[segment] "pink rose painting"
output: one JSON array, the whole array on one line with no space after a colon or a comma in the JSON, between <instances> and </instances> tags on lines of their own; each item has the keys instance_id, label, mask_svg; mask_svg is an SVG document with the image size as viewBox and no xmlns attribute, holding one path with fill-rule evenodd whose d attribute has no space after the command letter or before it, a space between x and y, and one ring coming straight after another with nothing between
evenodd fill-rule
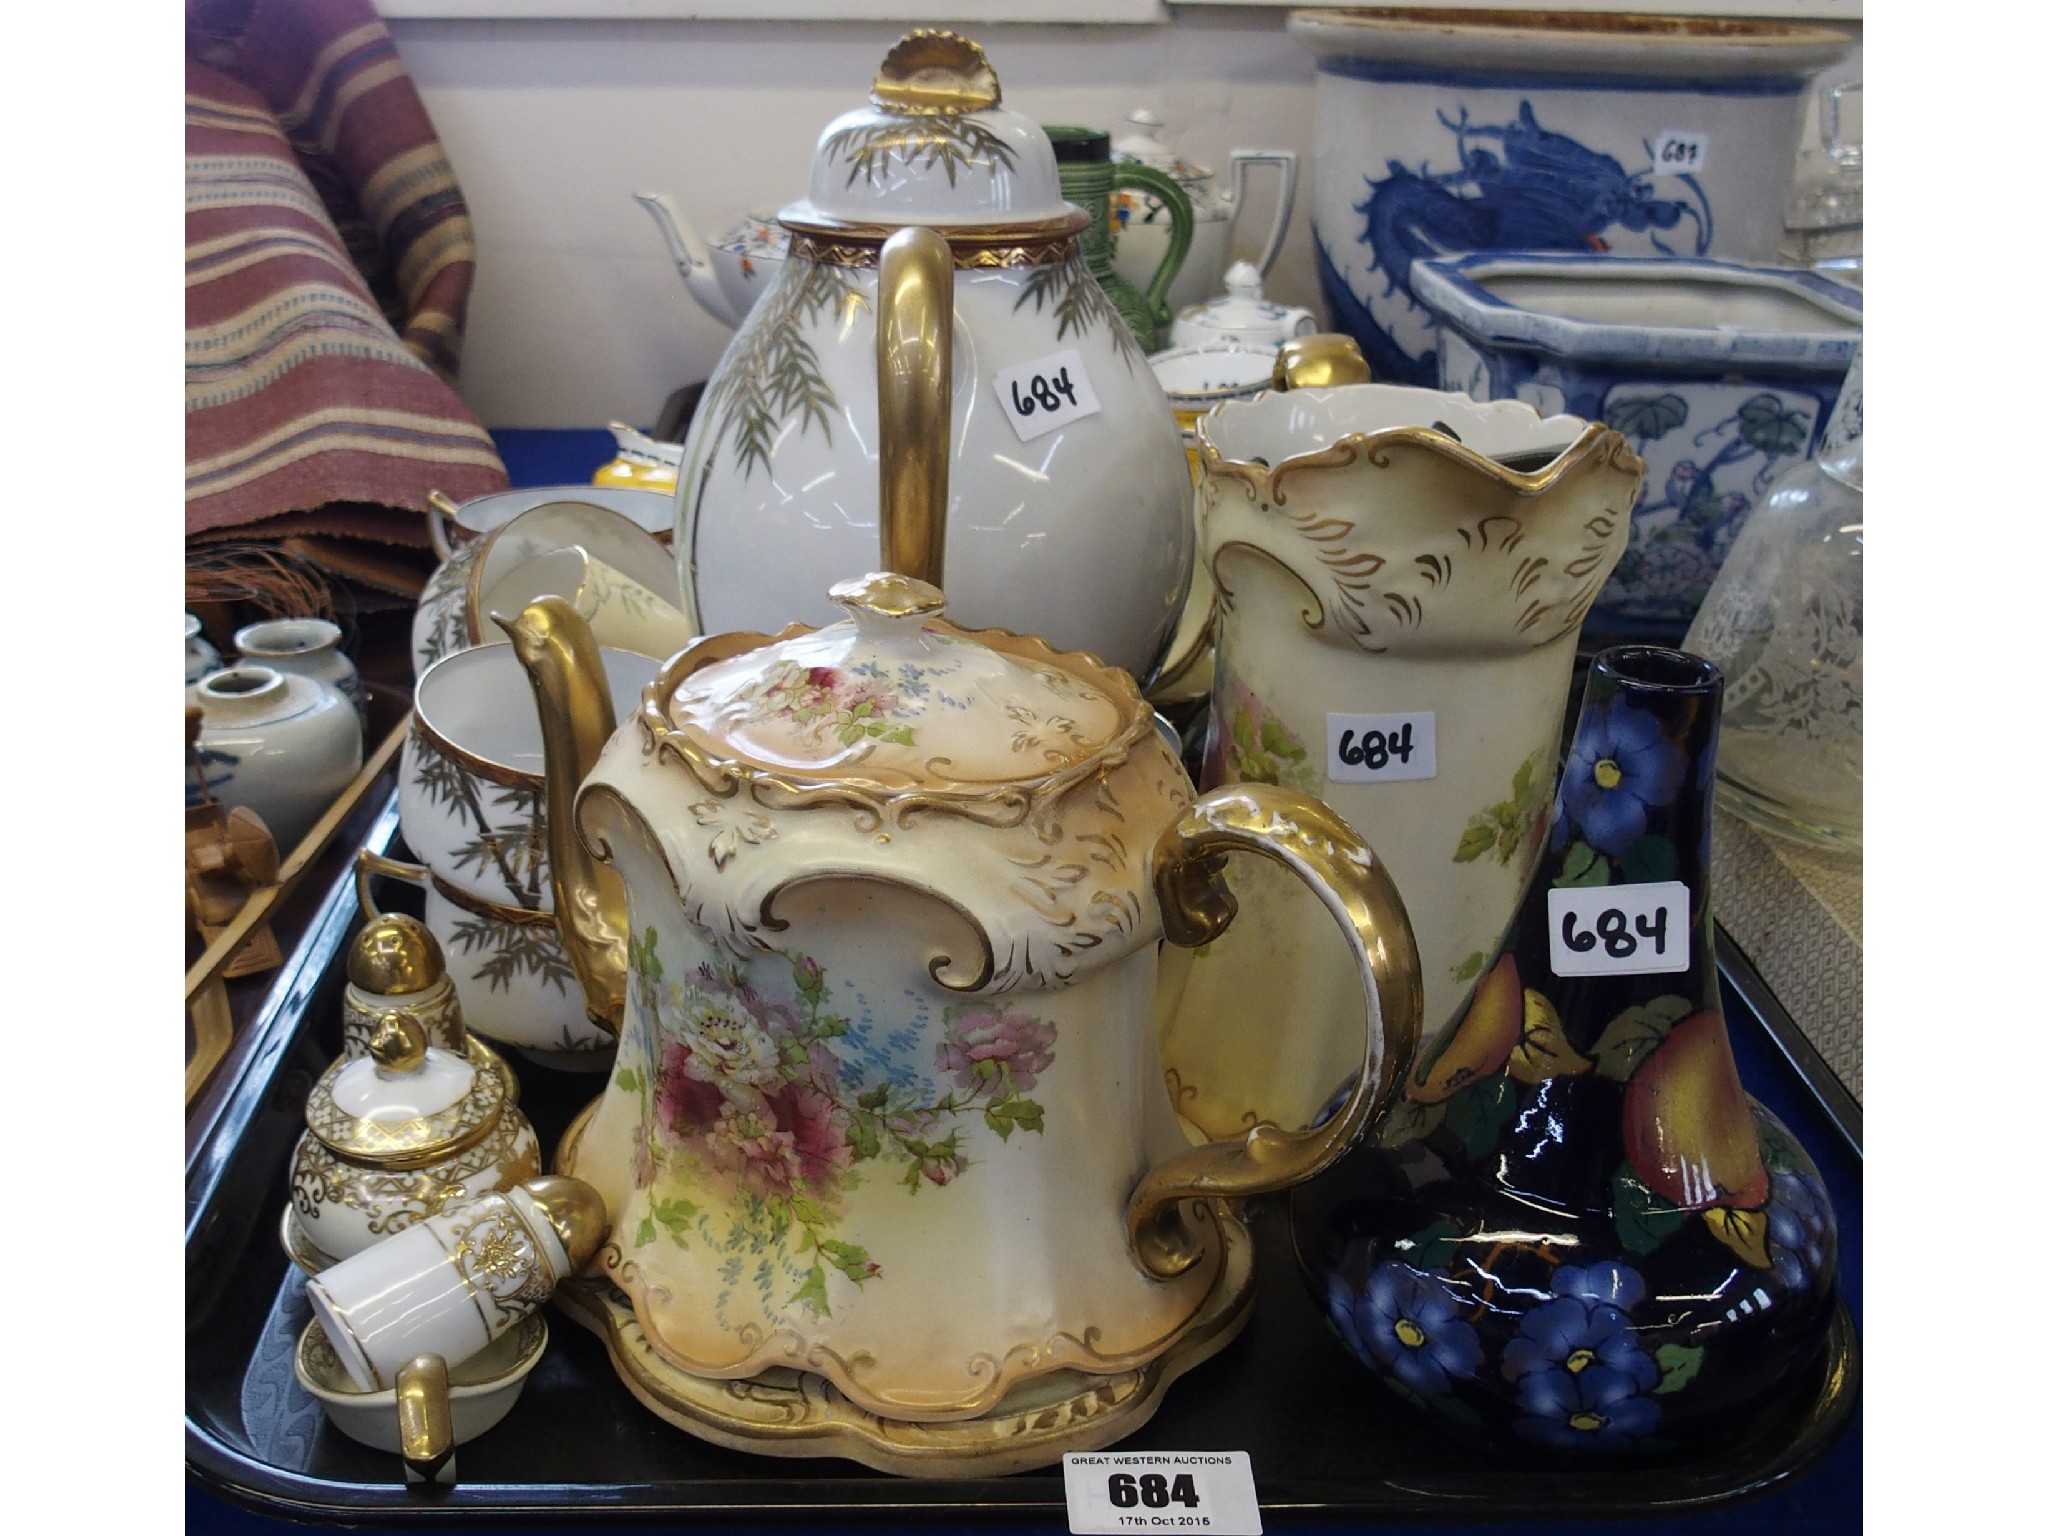
<instances>
[{"instance_id":1,"label":"pink rose painting","mask_svg":"<svg viewBox=\"0 0 2048 1536\"><path fill-rule=\"evenodd\" d=\"M939 1047L937 1061L940 1071L952 1073L957 1087L973 1092L999 1083L1004 1090L1031 1091L1036 1087L1038 1075L1052 1065L1053 1028L1023 1013L982 1009L961 1014L951 1021L946 1040Z\"/></svg>"},{"instance_id":2,"label":"pink rose painting","mask_svg":"<svg viewBox=\"0 0 2048 1536\"><path fill-rule=\"evenodd\" d=\"M651 1072L628 1068L618 1082L643 1096L643 1129L635 1141L635 1183L649 1192L651 1216L639 1224L637 1243L714 1241L697 1202L722 1196L735 1254L777 1245L804 1279L784 1302L829 1313L828 1271L858 1286L880 1278L881 1270L858 1244L833 1236L868 1163L894 1163L905 1190L951 1186L973 1166L965 1138L975 1117L1005 1143L1019 1130L1043 1133L1044 1109L1028 1096L1054 1062L1055 1025L1014 1009L984 1005L959 1006L945 1015L931 1061L947 1091L858 1053L842 1057L855 1021L834 1011L825 970L809 956L772 953L741 963L720 960L699 965L668 981L651 931L631 944L636 1011L653 1026L655 1052ZM858 1039L877 1033L865 1018Z\"/></svg>"}]
</instances>

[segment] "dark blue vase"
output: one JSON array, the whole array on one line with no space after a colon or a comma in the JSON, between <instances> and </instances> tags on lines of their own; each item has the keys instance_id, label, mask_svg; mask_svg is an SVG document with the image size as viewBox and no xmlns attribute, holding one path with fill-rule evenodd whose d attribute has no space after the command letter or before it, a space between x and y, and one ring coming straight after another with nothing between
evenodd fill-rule
<instances>
[{"instance_id":1,"label":"dark blue vase","mask_svg":"<svg viewBox=\"0 0 2048 1536\"><path fill-rule=\"evenodd\" d=\"M1721 676L1710 663L1678 651L1639 646L1606 650L1594 660L1533 885L1462 1015L1423 1050L1400 1102L1369 1140L1292 1198L1293 1241L1312 1291L1346 1347L1396 1394L1466 1441L1546 1456L1613 1457L1682 1450L1726 1436L1813 1363L1835 1314L1836 1221L1816 1170L1786 1129L1743 1093L1720 1011L1707 874Z\"/></svg>"}]
</instances>

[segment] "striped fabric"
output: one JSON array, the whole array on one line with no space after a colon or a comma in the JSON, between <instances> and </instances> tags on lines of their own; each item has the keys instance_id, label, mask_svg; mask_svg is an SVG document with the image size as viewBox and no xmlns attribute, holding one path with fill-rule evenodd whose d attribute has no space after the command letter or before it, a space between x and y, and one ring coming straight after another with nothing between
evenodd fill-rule
<instances>
[{"instance_id":1,"label":"striped fabric","mask_svg":"<svg viewBox=\"0 0 2048 1536\"><path fill-rule=\"evenodd\" d=\"M386 28L366 0L187 0L186 353L187 536L196 540L344 533L395 543L423 545L427 493L436 488L460 500L507 484L491 439L452 389L475 254L470 222L452 171Z\"/></svg>"}]
</instances>

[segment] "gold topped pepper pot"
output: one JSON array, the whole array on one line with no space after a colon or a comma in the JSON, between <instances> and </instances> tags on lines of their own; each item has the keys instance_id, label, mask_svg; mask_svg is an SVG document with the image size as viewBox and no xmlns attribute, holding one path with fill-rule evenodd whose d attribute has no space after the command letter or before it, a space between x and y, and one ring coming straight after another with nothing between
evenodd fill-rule
<instances>
[{"instance_id":1,"label":"gold topped pepper pot","mask_svg":"<svg viewBox=\"0 0 2048 1536\"><path fill-rule=\"evenodd\" d=\"M440 944L423 923L402 913L379 913L370 917L349 947L346 965L348 980L343 999L343 1058L354 1059L368 1054L370 1038L386 1014L399 1013L419 1024L429 1045L462 1056L480 1068L491 1070L503 1081L507 1103L517 1104L520 1090L514 1070L488 1043L468 1031Z\"/></svg>"}]
</instances>

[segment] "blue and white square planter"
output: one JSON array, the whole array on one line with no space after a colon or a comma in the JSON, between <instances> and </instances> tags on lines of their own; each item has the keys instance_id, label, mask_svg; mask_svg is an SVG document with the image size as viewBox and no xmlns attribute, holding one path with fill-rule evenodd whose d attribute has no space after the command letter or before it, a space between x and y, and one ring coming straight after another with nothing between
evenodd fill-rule
<instances>
[{"instance_id":1,"label":"blue and white square planter","mask_svg":"<svg viewBox=\"0 0 2048 1536\"><path fill-rule=\"evenodd\" d=\"M1851 37L1837 30L1781 20L1570 13L1346 9L1295 11L1288 32L1316 53L1312 218L1320 280L1332 328L1356 337L1377 382L1429 385L1436 375L1433 332L1412 282L1414 263L1426 258L1504 249L1772 262L1780 245L1811 78L1849 53Z\"/></svg>"},{"instance_id":2,"label":"blue and white square planter","mask_svg":"<svg viewBox=\"0 0 2048 1536\"><path fill-rule=\"evenodd\" d=\"M1413 290L1438 324L1438 387L1480 400L1521 399L1543 412L1605 422L1623 434L1648 465L1627 548L1591 612L1585 632L1589 644L1630 638L1678 643L1751 509L1784 470L1811 457L1861 338L1862 293L1811 272L1705 260L1492 253L1418 261Z\"/></svg>"}]
</instances>

